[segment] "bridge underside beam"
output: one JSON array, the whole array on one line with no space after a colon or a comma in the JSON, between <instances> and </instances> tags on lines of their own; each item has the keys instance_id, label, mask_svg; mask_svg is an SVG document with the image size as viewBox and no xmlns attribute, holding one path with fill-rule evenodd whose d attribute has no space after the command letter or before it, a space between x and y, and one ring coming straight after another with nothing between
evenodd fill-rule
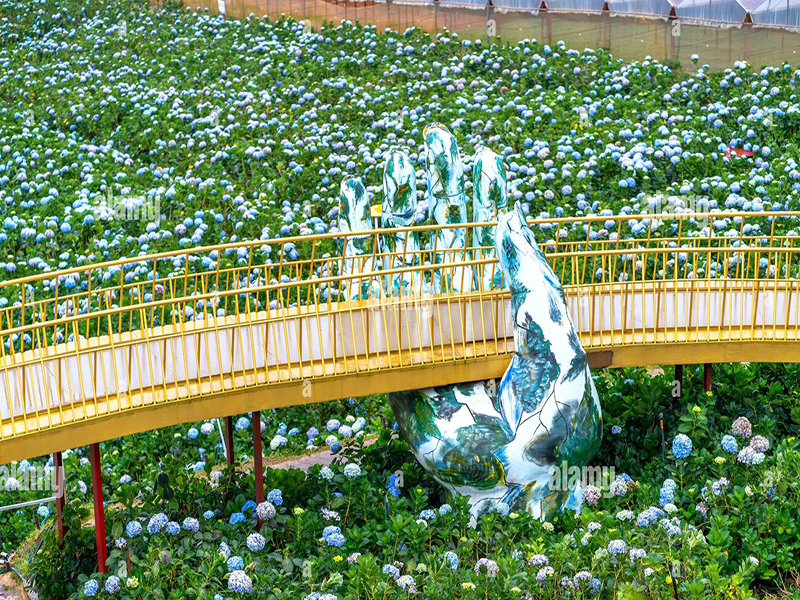
<instances>
[{"instance_id":1,"label":"bridge underside beam","mask_svg":"<svg viewBox=\"0 0 800 600\"><path fill-rule=\"evenodd\" d=\"M159 402L111 414L4 440L0 446L0 464L173 425L280 407L317 403L355 396L363 396L501 377L507 367L511 353L474 357L444 363L434 363L389 370L380 370L314 379L298 379L288 382L217 392L189 399ZM635 366L741 362L800 362L800 344L793 340L764 342L746 341L636 344L618 346L605 350L588 351L590 365L593 369Z\"/></svg>"}]
</instances>

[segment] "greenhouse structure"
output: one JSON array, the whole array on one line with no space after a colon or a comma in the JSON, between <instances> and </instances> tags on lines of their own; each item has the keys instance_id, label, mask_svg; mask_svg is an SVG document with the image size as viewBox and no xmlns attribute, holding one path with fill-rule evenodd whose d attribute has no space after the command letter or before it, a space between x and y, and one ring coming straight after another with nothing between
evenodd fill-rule
<instances>
[{"instance_id":1,"label":"greenhouse structure","mask_svg":"<svg viewBox=\"0 0 800 600\"><path fill-rule=\"evenodd\" d=\"M542 12L597 14L608 13L612 16L643 18L676 19L692 24L722 27L736 27L748 24L759 26L794 29L800 29L800 0L490 0L492 8L503 11L523 11L535 14ZM486 0L438 0L441 6L467 6L479 8L486 6ZM399 4L433 5L436 0L400 0Z\"/></svg>"}]
</instances>

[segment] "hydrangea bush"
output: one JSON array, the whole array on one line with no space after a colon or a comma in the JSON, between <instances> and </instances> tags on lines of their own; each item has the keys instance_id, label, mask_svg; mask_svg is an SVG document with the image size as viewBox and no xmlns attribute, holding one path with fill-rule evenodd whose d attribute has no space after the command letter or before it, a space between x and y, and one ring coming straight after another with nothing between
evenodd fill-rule
<instances>
[{"instance_id":1,"label":"hydrangea bush","mask_svg":"<svg viewBox=\"0 0 800 600\"><path fill-rule=\"evenodd\" d=\"M743 221L724 212L798 208L798 71L788 64L758 69L742 62L718 73L699 63L688 71L650 59L623 64L603 50L575 50L530 40L514 45L486 45L446 32L433 38L416 29L381 32L347 22L310 33L292 19L229 21L172 4L160 11L134 0L0 0L0 242L6 279L160 251L327 232L335 229L337 184L346 173L361 176L378 202L382 160L392 145L402 146L420 167L424 164L421 125L437 119L449 127L467 153L483 144L496 149L508 165L509 193L532 216L643 214L621 227L611 219L589 237L611 240L669 234L675 225L650 218L653 211L709 210L719 213L711 230L700 220L685 223L692 235L797 234L795 219ZM542 523L502 508L471 526L463 499L449 497L421 471L391 426L391 415L381 398L263 413L261 436L267 458L320 450L337 455L332 466L266 472L268 500L257 505L251 468L252 421L245 414L235 418L236 467L227 469L215 422L193 423L103 444L110 573L95 573L88 452L82 448L66 453L68 534L64 550L56 544L52 510L29 509L0 514L3 550L13 551L30 532L45 539L25 571L43 598L257 598L328 600L369 597L518 598L714 598L776 593L800 563L796 509L800 493L798 370L794 366L732 365L716 368L713 394L701 395L701 373L688 372L680 397L669 374L633 369L596 375L605 415L606 439L595 463L612 477L585 486L585 510ZM157 265L164 273L211 270L246 260L236 247ZM44 479L51 461L21 461L0 495L6 504L40 496L20 485L31 466ZM142 261L125 270L97 269L96 287L147 281L153 264ZM27 292L38 298L81 289L88 280L66 276L42 280ZM0 307L22 300L20 285L0 290ZM583 224L560 228L558 235L585 240ZM282 246L287 260L302 259L302 243ZM779 266L764 255L756 268L771 276ZM696 273L715 277L725 269L712 261ZM424 177L420 177L418 221L424 220ZM544 224L536 234L547 240L557 232ZM265 245L258 260L273 260Z\"/></svg>"}]
</instances>

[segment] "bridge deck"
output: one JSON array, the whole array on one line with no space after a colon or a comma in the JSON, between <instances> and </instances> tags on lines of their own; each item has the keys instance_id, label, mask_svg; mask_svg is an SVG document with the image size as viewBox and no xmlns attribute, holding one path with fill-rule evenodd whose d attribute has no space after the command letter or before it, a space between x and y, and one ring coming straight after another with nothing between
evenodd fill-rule
<instances>
[{"instance_id":1,"label":"bridge deck","mask_svg":"<svg viewBox=\"0 0 800 600\"><path fill-rule=\"evenodd\" d=\"M500 290L418 298L402 303L377 299L210 318L137 332L97 337L6 357L0 368L0 412L3 418L0 463L37 453L47 453L79 439L82 444L177 423L262 409L501 376L514 349L509 295ZM565 299L593 367L693 362L701 345L703 362L758 360L800 361L800 311L800 283L786 282L755 288L751 281L704 280L565 287Z\"/></svg>"}]
</instances>

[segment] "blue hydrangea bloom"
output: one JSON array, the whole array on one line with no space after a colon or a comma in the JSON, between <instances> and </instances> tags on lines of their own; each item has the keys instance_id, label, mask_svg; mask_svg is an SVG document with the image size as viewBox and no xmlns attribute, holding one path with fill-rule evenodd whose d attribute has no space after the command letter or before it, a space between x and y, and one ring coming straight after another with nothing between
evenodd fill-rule
<instances>
[{"instance_id":1,"label":"blue hydrangea bloom","mask_svg":"<svg viewBox=\"0 0 800 600\"><path fill-rule=\"evenodd\" d=\"M251 533L247 538L246 542L248 549L252 552L258 552L262 550L265 546L266 540L261 534L257 533Z\"/></svg>"},{"instance_id":2,"label":"blue hydrangea bloom","mask_svg":"<svg viewBox=\"0 0 800 600\"><path fill-rule=\"evenodd\" d=\"M617 555L625 553L627 549L624 541L620 539L609 541L607 549L610 555Z\"/></svg>"},{"instance_id":3,"label":"blue hydrangea bloom","mask_svg":"<svg viewBox=\"0 0 800 600\"><path fill-rule=\"evenodd\" d=\"M739 449L737 440L731 435L725 435L721 441L721 445L724 451L731 454L737 454Z\"/></svg>"},{"instance_id":4,"label":"blue hydrangea bloom","mask_svg":"<svg viewBox=\"0 0 800 600\"><path fill-rule=\"evenodd\" d=\"M208 510L203 513L203 517L205 520L209 520L214 519L215 515L214 511L210 510Z\"/></svg>"},{"instance_id":5,"label":"blue hydrangea bloom","mask_svg":"<svg viewBox=\"0 0 800 600\"><path fill-rule=\"evenodd\" d=\"M106 581L104 587L106 592L110 594L115 594L120 588L120 580L116 575L111 575Z\"/></svg>"},{"instance_id":6,"label":"blue hydrangea bloom","mask_svg":"<svg viewBox=\"0 0 800 600\"><path fill-rule=\"evenodd\" d=\"M449 562L451 570L456 571L459 565L459 559L457 555L452 551L447 551L444 556L445 560Z\"/></svg>"},{"instance_id":7,"label":"blue hydrangea bloom","mask_svg":"<svg viewBox=\"0 0 800 600\"><path fill-rule=\"evenodd\" d=\"M238 570L231 572L228 581L228 589L239 594L249 594L252 590L252 581L248 575L242 570Z\"/></svg>"},{"instance_id":8,"label":"blue hydrangea bloom","mask_svg":"<svg viewBox=\"0 0 800 600\"><path fill-rule=\"evenodd\" d=\"M152 535L159 533L168 523L168 519L164 513L157 513L151 517L148 523L147 528L148 532Z\"/></svg>"},{"instance_id":9,"label":"blue hydrangea bloom","mask_svg":"<svg viewBox=\"0 0 800 600\"><path fill-rule=\"evenodd\" d=\"M395 497L398 497L402 494L397 484L398 477L395 473L389 476L386 486L385 486L389 493L390 494Z\"/></svg>"},{"instance_id":10,"label":"blue hydrangea bloom","mask_svg":"<svg viewBox=\"0 0 800 600\"><path fill-rule=\"evenodd\" d=\"M230 525L235 525L243 522L247 520L244 514L240 512L236 512L231 514L229 521Z\"/></svg>"},{"instance_id":11,"label":"blue hydrangea bloom","mask_svg":"<svg viewBox=\"0 0 800 600\"><path fill-rule=\"evenodd\" d=\"M234 555L227 559L227 567L229 572L234 572L232 571L240 570L244 568L244 561L242 557L237 555Z\"/></svg>"},{"instance_id":12,"label":"blue hydrangea bloom","mask_svg":"<svg viewBox=\"0 0 800 600\"><path fill-rule=\"evenodd\" d=\"M142 531L142 526L140 522L136 521L132 521L127 524L125 529L126 533L129 538L133 538L139 535Z\"/></svg>"},{"instance_id":13,"label":"blue hydrangea bloom","mask_svg":"<svg viewBox=\"0 0 800 600\"><path fill-rule=\"evenodd\" d=\"M267 500L276 506L280 506L283 504L282 493L281 489L274 489L269 492L267 496Z\"/></svg>"},{"instance_id":14,"label":"blue hydrangea bloom","mask_svg":"<svg viewBox=\"0 0 800 600\"><path fill-rule=\"evenodd\" d=\"M393 579L397 579L400 575L400 571L396 566L389 564L384 564L382 571L385 574L390 575Z\"/></svg>"},{"instance_id":15,"label":"blue hydrangea bloom","mask_svg":"<svg viewBox=\"0 0 800 600\"><path fill-rule=\"evenodd\" d=\"M675 457L679 459L687 458L691 453L693 447L691 439L686 434L678 434L673 440L672 447L672 451Z\"/></svg>"},{"instance_id":16,"label":"blue hydrangea bloom","mask_svg":"<svg viewBox=\"0 0 800 600\"><path fill-rule=\"evenodd\" d=\"M84 587L84 593L86 597L92 597L96 595L99 590L99 585L97 581L93 579L90 579L85 582Z\"/></svg>"}]
</instances>

